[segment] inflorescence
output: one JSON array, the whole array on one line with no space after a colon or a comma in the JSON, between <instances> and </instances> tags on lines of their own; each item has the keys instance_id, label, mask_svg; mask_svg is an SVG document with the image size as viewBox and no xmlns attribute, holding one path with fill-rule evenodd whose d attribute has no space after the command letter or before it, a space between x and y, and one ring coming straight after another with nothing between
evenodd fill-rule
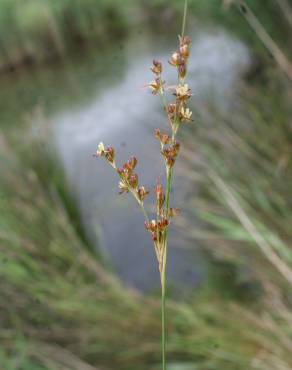
<instances>
[{"instance_id":1,"label":"inflorescence","mask_svg":"<svg viewBox=\"0 0 292 370\"><path fill-rule=\"evenodd\" d=\"M139 178L135 170L137 163L137 159L133 156L121 167L117 166L115 160L115 150L111 147L105 147L103 143L99 143L96 156L102 157L109 163L119 176L119 184L120 194L127 193L131 193L140 206L145 217L145 228L151 235L154 245L161 275L165 266L167 243L167 230L172 218L178 214L179 210L170 207L170 195L172 180L172 173L175 162L180 150L180 144L176 139L177 132L182 123L192 122L192 112L188 106L188 102L192 94L191 90L185 81L187 73L188 62L190 51L191 39L186 36L183 37L179 36L179 47L171 56L169 64L177 69L178 82L176 86L167 86L162 77L163 67L160 61L154 60L151 69L154 75L153 81L146 85L154 95L159 95L161 96L165 112L169 123L171 134L162 133L159 128L155 130L155 138L160 142L160 151L165 163L166 173L166 190L159 181L155 187L156 205L156 217L152 219L149 218L144 206L144 200L149 195L149 191L139 184ZM167 98L168 91L172 97L172 102L168 103Z\"/></svg>"}]
</instances>

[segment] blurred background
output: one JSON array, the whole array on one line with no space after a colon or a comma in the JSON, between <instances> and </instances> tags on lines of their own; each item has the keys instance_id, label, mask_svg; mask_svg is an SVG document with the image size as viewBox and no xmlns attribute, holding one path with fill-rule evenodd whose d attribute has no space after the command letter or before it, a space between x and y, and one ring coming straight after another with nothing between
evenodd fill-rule
<instances>
[{"instance_id":1,"label":"blurred background","mask_svg":"<svg viewBox=\"0 0 292 370\"><path fill-rule=\"evenodd\" d=\"M153 96L143 87L153 78L149 69L154 57L164 63L164 77L171 85L175 80L175 71L167 62L172 52L176 50L182 20L183 0L0 0L0 344L0 369L6 370L155 370L160 368L160 300L159 277L151 239L144 229L142 217L131 197L118 195L118 180L106 164L92 157L100 141L116 148L120 164L132 154L138 157L138 172L143 184L152 190L158 177L163 175L163 166L153 134L154 129L166 125L159 99ZM195 122L182 128L180 139L183 149L176 166L172 205L183 211L172 227L168 269L168 370L292 370L292 120L292 47L292 2L288 0L189 0L187 32L193 39L188 81L193 93L191 103Z\"/></svg>"}]
</instances>

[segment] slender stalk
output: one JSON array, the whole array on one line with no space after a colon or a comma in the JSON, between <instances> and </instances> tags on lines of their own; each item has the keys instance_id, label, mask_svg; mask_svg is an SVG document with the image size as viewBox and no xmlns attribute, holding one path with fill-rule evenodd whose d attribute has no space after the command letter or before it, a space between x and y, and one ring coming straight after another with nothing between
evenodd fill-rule
<instances>
[{"instance_id":1,"label":"slender stalk","mask_svg":"<svg viewBox=\"0 0 292 370\"><path fill-rule=\"evenodd\" d=\"M168 239L168 229L166 229L165 234L165 242L164 247L162 267L161 276L161 305L162 337L162 370L166 370L166 341L165 308L165 296L167 280L166 277L166 263L167 259ZM167 215L169 214L170 204L170 196L172 181L172 168L167 170L167 174L166 197L166 211Z\"/></svg>"},{"instance_id":2,"label":"slender stalk","mask_svg":"<svg viewBox=\"0 0 292 370\"><path fill-rule=\"evenodd\" d=\"M163 263L163 267L161 275L161 314L162 334L162 370L166 370L166 336L165 317L165 298L166 278L166 265L167 264Z\"/></svg>"},{"instance_id":3,"label":"slender stalk","mask_svg":"<svg viewBox=\"0 0 292 370\"><path fill-rule=\"evenodd\" d=\"M166 180L165 193L160 181L156 185L156 219L150 219L144 205L144 199L149 193L143 186L139 187L138 175L134 171L138 160L134 156L120 168L117 168L115 161L115 150L111 147L105 147L102 142L99 144L96 156L105 158L118 174L120 178L119 186L121 190L120 194L130 192L139 204L144 215L145 219L145 229L151 233L159 268L161 283L161 321L162 365L162 370L166 370L166 301L167 279L166 271L167 263L168 239L168 228L172 218L177 213L176 210L170 208L170 196L172 187L173 167L180 148L180 144L176 142L176 138L177 132L181 123L191 121L192 112L187 107L187 101L191 95L191 91L184 82L187 71L187 64L191 42L190 38L184 36L185 32L188 0L185 0L182 30L179 40L179 49L171 55L170 64L176 68L178 76L178 82L176 86L168 88L175 89L175 102L169 104L165 93L164 82L161 77L162 69L162 63L153 59L153 65L151 69L155 76L155 80L146 86L150 88L153 95L159 94L171 128L171 137L167 134L162 134L158 128L155 132L155 137L160 140L161 153L164 158L166 167Z\"/></svg>"},{"instance_id":4,"label":"slender stalk","mask_svg":"<svg viewBox=\"0 0 292 370\"><path fill-rule=\"evenodd\" d=\"M183 21L182 26L182 32L181 36L184 37L186 24L187 9L188 5L188 1L186 0L185 0L184 9Z\"/></svg>"},{"instance_id":5,"label":"slender stalk","mask_svg":"<svg viewBox=\"0 0 292 370\"><path fill-rule=\"evenodd\" d=\"M168 227L165 231L165 239L163 255L163 259L161 273L161 314L162 346L162 370L166 370L166 325L165 302L166 298L165 296L167 283L166 270L167 255L168 245ZM172 184L173 167L167 167L166 176L167 174L166 193L166 213L167 217L169 216L170 206L170 196ZM184 37L185 31L187 11L188 2L189 1L185 0L184 11L181 36ZM172 127L172 138L171 140L174 144L177 130L177 127ZM164 107L167 113L167 103L164 96L163 92L160 93Z\"/></svg>"},{"instance_id":6,"label":"slender stalk","mask_svg":"<svg viewBox=\"0 0 292 370\"><path fill-rule=\"evenodd\" d=\"M265 28L252 11L248 6L244 0L236 0L236 3L245 18L265 46L270 52L284 73L286 74L290 81L292 81L292 65L285 54L267 32Z\"/></svg>"}]
</instances>

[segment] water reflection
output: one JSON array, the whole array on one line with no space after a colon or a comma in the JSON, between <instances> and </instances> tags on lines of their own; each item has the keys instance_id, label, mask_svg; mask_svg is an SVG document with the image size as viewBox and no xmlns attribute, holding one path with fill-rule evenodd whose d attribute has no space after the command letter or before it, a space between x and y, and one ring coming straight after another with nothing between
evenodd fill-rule
<instances>
[{"instance_id":1,"label":"water reflection","mask_svg":"<svg viewBox=\"0 0 292 370\"><path fill-rule=\"evenodd\" d=\"M142 183L149 187L154 185L157 177L163 174L162 160L157 160L158 146L153 137L153 128L162 127L164 121L158 99L154 98L141 87L151 78L149 67L154 56L166 63L169 51L175 47L164 40L157 50L157 42L140 35L138 40L130 40L121 51L125 60L126 69L125 74L112 84L109 79L92 78L95 82L96 92L91 101L76 109L72 107L54 118L55 135L58 148L74 192L79 203L86 230L91 239L102 247L109 256L113 267L126 283L144 290L153 289L159 281L154 253L149 235L144 232L143 219L133 200L127 195L117 196L117 178L106 164L91 157L100 141L113 145L117 149L120 162L127 159L129 155L137 155L139 159L138 170ZM208 31L194 37L189 77L197 104L212 99L224 109L228 108L232 91L235 87L238 76L249 64L249 54L245 47L222 32ZM199 281L204 274L204 262L196 248L188 249L183 236L179 235L170 246L169 261L169 272L170 280L177 285L187 283L191 285ZM108 66L104 66L106 74L115 74L120 65L118 61ZM174 187L175 207L180 203L176 189L182 185L178 179ZM170 66L165 77L170 80L176 76Z\"/></svg>"}]
</instances>

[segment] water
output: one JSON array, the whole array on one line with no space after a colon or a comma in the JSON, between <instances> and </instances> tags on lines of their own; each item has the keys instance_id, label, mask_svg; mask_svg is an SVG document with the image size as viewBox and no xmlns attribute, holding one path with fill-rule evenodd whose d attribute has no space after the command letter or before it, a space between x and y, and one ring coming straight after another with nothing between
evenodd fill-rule
<instances>
[{"instance_id":1,"label":"water","mask_svg":"<svg viewBox=\"0 0 292 370\"><path fill-rule=\"evenodd\" d=\"M98 93L91 102L76 110L66 112L55 118L56 136L58 147L71 183L78 200L87 232L93 240L100 241L103 249L110 257L113 267L126 283L145 290L155 287L159 281L154 253L149 235L144 231L143 218L137 206L129 195L118 196L118 178L105 162L91 157L100 141L115 147L118 153L118 160L121 164L131 155L136 155L139 160L138 171L141 175L141 184L145 184L147 188L153 188L157 178L164 175L163 163L159 156L159 147L153 136L154 128L167 126L161 111L159 98L151 96L142 86L152 78L149 68L153 57L163 61L167 68L164 77L174 83L174 69L167 65L167 60L170 50L174 50L175 45L165 40L159 40L159 49L155 41L143 38L130 41L126 46L124 52L126 68L124 76L115 84L97 85ZM249 62L248 52L243 45L224 34L223 32L198 34L194 39L189 75L190 84L194 94L194 101L203 102L207 99L215 99L219 105L226 107L239 75ZM175 240L170 243L169 262L168 268L170 280L176 285L194 285L201 280L204 273L204 260L194 245L191 249L178 229ZM176 190L183 185L183 181L176 181L174 188L175 206L182 206ZM113 74L116 66L111 66Z\"/></svg>"},{"instance_id":2,"label":"water","mask_svg":"<svg viewBox=\"0 0 292 370\"><path fill-rule=\"evenodd\" d=\"M142 34L114 47L108 51L92 55L89 62L80 61L65 68L56 67L45 73L45 93L42 97L40 90L36 88L38 98L31 107L40 107L53 126L57 150L63 163L74 194L79 205L82 218L88 237L101 249L113 268L126 284L148 291L158 287L159 281L156 261L150 235L145 232L143 218L137 206L129 195L118 195L118 178L104 161L92 157L100 141L115 147L118 153L118 163L122 164L131 155L137 156L139 162L137 170L140 175L140 183L152 190L158 177L164 177L164 167L160 157L158 143L153 137L153 132L156 127L167 128L158 97L153 97L143 86L153 78L149 69L153 57L163 61L167 70L164 76L170 83L175 83L175 70L166 63L170 52L176 49L176 40L160 37L154 39L151 35ZM192 58L189 69L189 82L194 94L192 105L198 109L210 100L214 101L222 109L228 109L233 92L237 87L238 76L248 67L250 62L248 50L239 42L221 31L209 30L193 36ZM177 287L189 286L194 287L203 279L205 271L205 262L196 246L189 243L179 229L172 228L168 267L170 284ZM178 179L174 185L173 193L174 201L173 206L183 208L184 179ZM37 75L37 81L43 81L44 77ZM65 102L59 107L58 99Z\"/></svg>"}]
</instances>

